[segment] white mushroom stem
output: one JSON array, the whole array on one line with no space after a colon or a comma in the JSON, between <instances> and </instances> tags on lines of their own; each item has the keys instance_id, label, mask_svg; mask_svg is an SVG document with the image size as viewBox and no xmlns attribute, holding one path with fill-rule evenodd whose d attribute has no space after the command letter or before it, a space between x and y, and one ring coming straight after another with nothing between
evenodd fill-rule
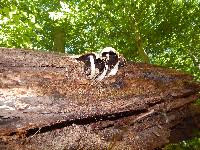
<instances>
[{"instance_id":1,"label":"white mushroom stem","mask_svg":"<svg viewBox=\"0 0 200 150\"><path fill-rule=\"evenodd\" d=\"M92 79L96 76L95 73L96 69L95 68L95 63L94 56L90 55L89 57L90 61L90 66L91 64L90 69L91 67L91 72L89 76L87 76L91 79Z\"/></svg>"},{"instance_id":2,"label":"white mushroom stem","mask_svg":"<svg viewBox=\"0 0 200 150\"><path fill-rule=\"evenodd\" d=\"M104 79L108 71L108 65L106 63L103 73L100 74L102 75L100 75L95 79L98 81L100 81Z\"/></svg>"},{"instance_id":3,"label":"white mushroom stem","mask_svg":"<svg viewBox=\"0 0 200 150\"><path fill-rule=\"evenodd\" d=\"M111 70L108 74L107 77L116 75L117 72L119 67L119 60L117 63Z\"/></svg>"}]
</instances>

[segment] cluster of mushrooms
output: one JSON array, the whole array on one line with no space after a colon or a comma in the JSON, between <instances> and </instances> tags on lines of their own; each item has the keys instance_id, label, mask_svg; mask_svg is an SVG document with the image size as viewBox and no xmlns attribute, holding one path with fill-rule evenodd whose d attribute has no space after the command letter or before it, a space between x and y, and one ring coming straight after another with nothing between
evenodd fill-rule
<instances>
[{"instance_id":1,"label":"cluster of mushrooms","mask_svg":"<svg viewBox=\"0 0 200 150\"><path fill-rule=\"evenodd\" d=\"M125 62L125 61L124 57L117 52L114 48L110 47L106 47L99 52L97 53L87 53L77 58L76 59L76 60L84 62L85 65L84 70L87 76L87 78L93 80L100 81L107 77L115 75L118 71L119 67L120 67L124 66Z\"/></svg>"}]
</instances>

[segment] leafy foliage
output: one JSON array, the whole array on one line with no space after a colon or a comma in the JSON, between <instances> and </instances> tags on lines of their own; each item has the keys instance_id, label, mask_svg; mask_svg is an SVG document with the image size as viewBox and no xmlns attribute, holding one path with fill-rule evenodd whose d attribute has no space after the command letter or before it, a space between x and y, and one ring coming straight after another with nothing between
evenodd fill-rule
<instances>
[{"instance_id":1,"label":"leafy foliage","mask_svg":"<svg viewBox=\"0 0 200 150\"><path fill-rule=\"evenodd\" d=\"M200 79L200 51L200 22L199 18L200 14L200 1L196 0L190 0L186 1L182 0L167 1L163 0L135 0L129 1L113 0L109 1L103 0L70 0L66 1L34 0L29 0L25 1L19 0L1 0L0 5L0 47L12 47L51 50L62 52L75 53L82 53L85 51L96 51L106 46L112 46L122 53L128 60L148 62L182 70L191 73Z\"/></svg>"},{"instance_id":2,"label":"leafy foliage","mask_svg":"<svg viewBox=\"0 0 200 150\"><path fill-rule=\"evenodd\" d=\"M193 139L188 141L184 141L179 144L171 144L167 146L164 148L162 149L165 150L199 150L200 146L200 138L195 138Z\"/></svg>"}]
</instances>

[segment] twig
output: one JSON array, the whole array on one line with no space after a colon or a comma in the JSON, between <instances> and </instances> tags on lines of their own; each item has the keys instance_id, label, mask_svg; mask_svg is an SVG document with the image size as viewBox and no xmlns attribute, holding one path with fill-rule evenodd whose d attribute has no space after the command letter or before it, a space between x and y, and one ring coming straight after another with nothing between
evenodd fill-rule
<instances>
[{"instance_id":1,"label":"twig","mask_svg":"<svg viewBox=\"0 0 200 150\"><path fill-rule=\"evenodd\" d=\"M142 114L135 119L133 121L131 124L131 125L135 122L143 118L144 118L149 115L154 113L154 109L152 109L152 110L146 113Z\"/></svg>"}]
</instances>

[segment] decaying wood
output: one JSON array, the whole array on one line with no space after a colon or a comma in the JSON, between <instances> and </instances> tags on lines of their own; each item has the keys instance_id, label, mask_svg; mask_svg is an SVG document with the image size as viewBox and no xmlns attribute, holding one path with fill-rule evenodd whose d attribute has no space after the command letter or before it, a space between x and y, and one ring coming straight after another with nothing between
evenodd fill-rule
<instances>
[{"instance_id":1,"label":"decaying wood","mask_svg":"<svg viewBox=\"0 0 200 150\"><path fill-rule=\"evenodd\" d=\"M26 50L0 48L0 149L28 149L32 150L43 149L118 149L153 149L164 145L169 142L170 130L185 118L191 116L190 109L191 103L199 98L200 85L196 82L194 82L192 76L176 70L145 64L127 63L124 67L120 69L117 75L103 80L102 82L96 82L86 79L83 70L83 64L63 54L58 54Z\"/></svg>"}]
</instances>

